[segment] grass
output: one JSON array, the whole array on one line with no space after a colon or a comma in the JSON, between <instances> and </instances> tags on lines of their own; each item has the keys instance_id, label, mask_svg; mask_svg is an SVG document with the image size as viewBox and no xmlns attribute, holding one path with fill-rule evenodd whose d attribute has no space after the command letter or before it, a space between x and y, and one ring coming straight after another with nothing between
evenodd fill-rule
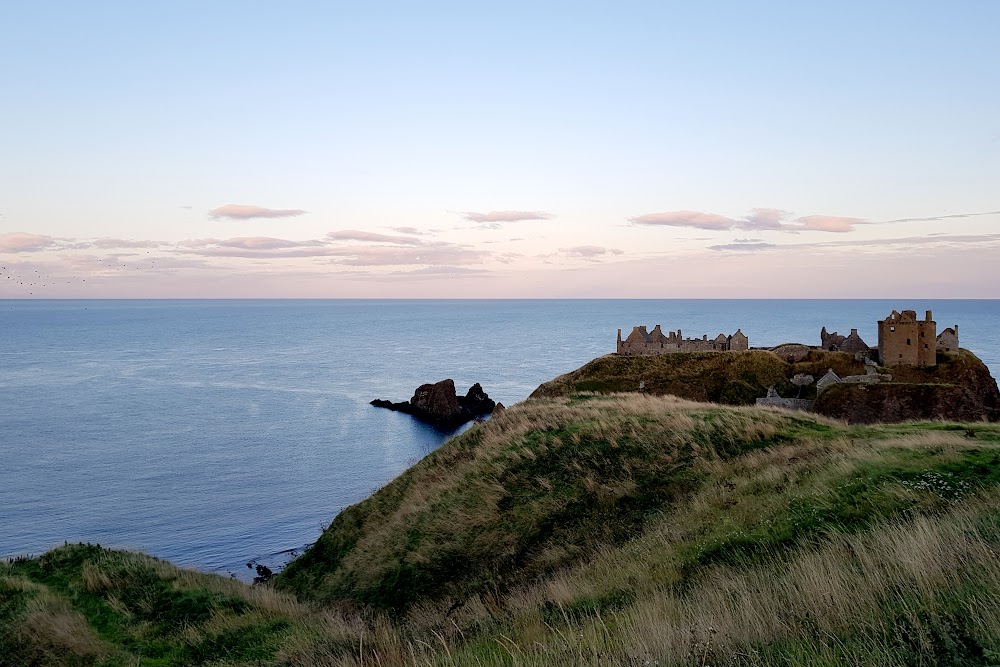
<instances>
[{"instance_id":1,"label":"grass","mask_svg":"<svg viewBox=\"0 0 1000 667\"><path fill-rule=\"evenodd\" d=\"M1000 425L935 422L852 426L803 413L693 403L668 396L584 394L527 401L453 439L369 499L341 513L312 548L279 576L277 589L186 571L149 557L80 544L0 566L0 665L282 665L300 667L535 665L1000 665Z\"/></svg>"},{"instance_id":2,"label":"grass","mask_svg":"<svg viewBox=\"0 0 1000 667\"><path fill-rule=\"evenodd\" d=\"M271 660L289 627L304 620L306 609L288 596L248 587L237 581L183 570L144 555L106 550L96 545L64 546L35 559L21 559L0 567L0 624L8 629L0 638L3 654L19 656L9 664L108 665L164 665L213 663L247 664L255 660Z\"/></svg>"},{"instance_id":3,"label":"grass","mask_svg":"<svg viewBox=\"0 0 1000 667\"><path fill-rule=\"evenodd\" d=\"M638 391L641 383L645 392L657 395L672 395L696 401L705 401L733 405L753 405L756 398L764 396L770 386L775 386L782 396L798 396L799 388L791 384L790 379L796 374L813 375L817 380L831 368L841 376L864 373L864 366L848 353L813 351L799 362L788 363L770 351L753 350L744 352L679 353L638 357L607 355L593 360L579 369L543 384L532 394L533 398L571 396L585 391L605 394ZM804 389L803 398L815 398L815 387Z\"/></svg>"}]
</instances>

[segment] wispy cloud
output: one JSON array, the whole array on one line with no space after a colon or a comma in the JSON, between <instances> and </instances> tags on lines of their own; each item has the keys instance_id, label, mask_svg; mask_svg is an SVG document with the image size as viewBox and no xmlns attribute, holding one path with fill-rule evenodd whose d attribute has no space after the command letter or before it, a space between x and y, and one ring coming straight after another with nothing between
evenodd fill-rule
<instances>
[{"instance_id":1,"label":"wispy cloud","mask_svg":"<svg viewBox=\"0 0 1000 667\"><path fill-rule=\"evenodd\" d=\"M647 226L685 227L709 230L729 230L735 226L736 220L724 216L708 213L685 210L663 212L646 214L628 219L632 224Z\"/></svg>"},{"instance_id":2,"label":"wispy cloud","mask_svg":"<svg viewBox=\"0 0 1000 667\"><path fill-rule=\"evenodd\" d=\"M110 238L100 238L91 242L90 246L101 249L151 249L166 245L164 242L145 240L133 240Z\"/></svg>"},{"instance_id":3,"label":"wispy cloud","mask_svg":"<svg viewBox=\"0 0 1000 667\"><path fill-rule=\"evenodd\" d=\"M273 209L252 205L225 204L226 205L213 209L208 213L209 217L215 219L246 220L258 218L282 218L293 217L305 214L306 210L294 209Z\"/></svg>"},{"instance_id":4,"label":"wispy cloud","mask_svg":"<svg viewBox=\"0 0 1000 667\"><path fill-rule=\"evenodd\" d=\"M633 225L681 227L719 231L737 230L797 232L812 231L835 233L846 233L855 231L858 226L911 222L924 222L992 215L1000 215L1000 211L964 213L925 217L916 217L877 221L871 221L863 218L827 215L810 215L793 218L793 214L782 209L772 208L755 208L742 218L732 218L712 213L683 210L646 214L628 219Z\"/></svg>"},{"instance_id":5,"label":"wispy cloud","mask_svg":"<svg viewBox=\"0 0 1000 667\"><path fill-rule=\"evenodd\" d=\"M393 227L389 229L397 232L401 234L414 235L424 235L426 232L414 227L410 226L403 226L399 227Z\"/></svg>"},{"instance_id":6,"label":"wispy cloud","mask_svg":"<svg viewBox=\"0 0 1000 667\"><path fill-rule=\"evenodd\" d=\"M886 223L921 222L926 222L953 219L967 218L974 217L992 215L1000 215L1000 211L990 211L988 212L963 213L926 217L903 218L884 221Z\"/></svg>"},{"instance_id":7,"label":"wispy cloud","mask_svg":"<svg viewBox=\"0 0 1000 667\"><path fill-rule=\"evenodd\" d=\"M43 251L55 247L59 244L58 240L50 236L21 232L0 233L0 252L14 253Z\"/></svg>"},{"instance_id":8,"label":"wispy cloud","mask_svg":"<svg viewBox=\"0 0 1000 667\"><path fill-rule=\"evenodd\" d=\"M854 231L856 225L871 224L863 219L857 218L820 215L812 215L798 218L795 222L802 226L798 228L790 225L785 225L784 230L789 231L807 230L842 233Z\"/></svg>"},{"instance_id":9,"label":"wispy cloud","mask_svg":"<svg viewBox=\"0 0 1000 667\"><path fill-rule=\"evenodd\" d=\"M505 210L503 211L492 211L488 213L472 212L462 212L463 218L470 221L480 223L492 223L515 222L534 220L545 220L554 217L547 212L537 211L523 211Z\"/></svg>"},{"instance_id":10,"label":"wispy cloud","mask_svg":"<svg viewBox=\"0 0 1000 667\"><path fill-rule=\"evenodd\" d=\"M594 258L612 255L623 255L623 251L619 249L593 245L583 245L567 248L560 248L559 252L569 257Z\"/></svg>"},{"instance_id":11,"label":"wispy cloud","mask_svg":"<svg viewBox=\"0 0 1000 667\"><path fill-rule=\"evenodd\" d=\"M759 241L742 241L738 240L729 244L725 244L709 246L708 249L716 251L752 251L767 250L776 247L775 244Z\"/></svg>"},{"instance_id":12,"label":"wispy cloud","mask_svg":"<svg viewBox=\"0 0 1000 667\"><path fill-rule=\"evenodd\" d=\"M340 256L333 260L335 263L352 266L383 266L428 265L438 266L453 265L466 265L480 263L489 257L489 253L459 246L443 244L435 246L416 248L408 248L396 246L351 246L338 249L335 254Z\"/></svg>"},{"instance_id":13,"label":"wispy cloud","mask_svg":"<svg viewBox=\"0 0 1000 667\"><path fill-rule=\"evenodd\" d=\"M420 239L414 238L411 236L396 236L358 230L341 230L328 233L327 236L328 239L336 241L356 241L380 243L391 243L403 245L422 245L424 242Z\"/></svg>"},{"instance_id":14,"label":"wispy cloud","mask_svg":"<svg viewBox=\"0 0 1000 667\"><path fill-rule=\"evenodd\" d=\"M737 240L732 243L709 246L708 250L721 251L758 251L762 250L787 251L800 251L812 249L859 248L877 248L891 246L954 246L1000 244L1000 233L993 234L971 234L967 235L945 234L875 239L858 239L807 243L775 244L752 240Z\"/></svg>"},{"instance_id":15,"label":"wispy cloud","mask_svg":"<svg viewBox=\"0 0 1000 667\"><path fill-rule=\"evenodd\" d=\"M646 226L657 226L680 227L714 231L742 230L763 231L770 230L786 232L816 231L840 233L854 231L855 225L872 224L862 219L838 216L818 215L804 216L791 220L791 214L785 210L773 208L755 208L747 215L741 218L732 218L718 214L687 210L669 211L642 215L628 219L632 224Z\"/></svg>"}]
</instances>

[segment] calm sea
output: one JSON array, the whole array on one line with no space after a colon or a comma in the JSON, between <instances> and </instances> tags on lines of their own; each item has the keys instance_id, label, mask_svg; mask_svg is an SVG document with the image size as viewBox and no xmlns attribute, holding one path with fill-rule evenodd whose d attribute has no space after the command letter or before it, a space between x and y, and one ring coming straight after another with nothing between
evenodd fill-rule
<instances>
[{"instance_id":1,"label":"calm sea","mask_svg":"<svg viewBox=\"0 0 1000 667\"><path fill-rule=\"evenodd\" d=\"M614 349L616 329L660 323L665 330L682 328L687 336L733 332L740 326L754 347L799 341L818 345L821 326L846 334L854 326L869 344L876 344L875 321L894 309L933 310L939 329L959 323L961 343L987 361L995 377L1000 369L1000 301L757 301L753 300L361 301L0 301L0 555L37 554L69 540L142 550L181 565L245 577L249 559L276 565L313 540L339 510L362 499L442 443L448 435L413 421L409 416L370 407L372 398L408 399L417 385L452 377L462 392L479 381L491 397L508 405L523 400L540 383Z\"/></svg>"}]
</instances>

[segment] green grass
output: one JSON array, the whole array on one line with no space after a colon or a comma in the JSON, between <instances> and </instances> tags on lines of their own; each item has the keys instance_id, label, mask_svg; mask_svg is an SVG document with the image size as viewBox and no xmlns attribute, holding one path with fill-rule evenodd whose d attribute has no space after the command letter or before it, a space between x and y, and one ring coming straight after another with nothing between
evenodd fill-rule
<instances>
[{"instance_id":1,"label":"green grass","mask_svg":"<svg viewBox=\"0 0 1000 667\"><path fill-rule=\"evenodd\" d=\"M667 396L586 394L528 401L450 441L367 500L339 514L315 545L278 577L277 590L187 571L149 557L86 545L63 546L38 558L0 564L0 667L27 665L185 665L380 666L573 665L1000 665L1000 424L935 422L853 426L802 413L692 403Z\"/></svg>"},{"instance_id":2,"label":"green grass","mask_svg":"<svg viewBox=\"0 0 1000 667\"><path fill-rule=\"evenodd\" d=\"M1 642L24 644L31 637L50 637L48 644L36 641L34 661L43 664L146 665L205 664L223 660L241 664L273 658L292 622L303 615L297 604L274 594L264 595L238 582L182 570L143 555L106 550L96 545L78 544L55 549L35 559L22 559L0 568L0 616L8 630ZM87 631L77 647L61 645L65 627L78 627ZM33 615L30 608L37 601L45 601Z\"/></svg>"}]
</instances>

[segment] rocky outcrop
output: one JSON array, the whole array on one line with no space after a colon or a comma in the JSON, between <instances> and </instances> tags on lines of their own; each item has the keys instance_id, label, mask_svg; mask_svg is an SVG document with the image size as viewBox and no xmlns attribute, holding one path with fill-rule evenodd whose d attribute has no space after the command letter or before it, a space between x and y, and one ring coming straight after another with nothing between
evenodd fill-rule
<instances>
[{"instance_id":1,"label":"rocky outcrop","mask_svg":"<svg viewBox=\"0 0 1000 667\"><path fill-rule=\"evenodd\" d=\"M477 417L491 413L497 404L488 396L479 383L474 384L464 396L458 396L452 378L435 383L422 385L416 389L410 400L396 403L381 399L372 400L370 405L405 413L440 428L455 428Z\"/></svg>"},{"instance_id":2,"label":"rocky outcrop","mask_svg":"<svg viewBox=\"0 0 1000 667\"><path fill-rule=\"evenodd\" d=\"M852 423L897 422L935 420L958 421L1000 421L1000 390L985 364L969 351L963 350L957 353L939 354L936 365L927 367L898 365L893 367L893 375L873 376L893 380L877 384L857 383L841 383L830 386L820 394L814 406L815 412Z\"/></svg>"}]
</instances>

